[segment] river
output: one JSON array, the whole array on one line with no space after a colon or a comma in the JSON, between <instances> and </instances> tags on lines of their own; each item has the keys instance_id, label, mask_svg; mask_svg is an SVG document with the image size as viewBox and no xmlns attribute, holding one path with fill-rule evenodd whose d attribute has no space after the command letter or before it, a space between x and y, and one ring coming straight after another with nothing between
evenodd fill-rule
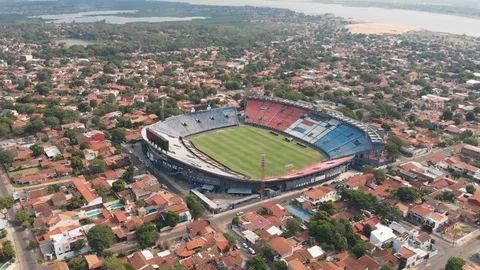
<instances>
[{"instance_id":1,"label":"river","mask_svg":"<svg viewBox=\"0 0 480 270\"><path fill-rule=\"evenodd\" d=\"M123 14L136 13L136 10L111 10L109 11L95 11L75 13L63 14L47 15L31 16L28 18L40 18L44 20L48 23L54 23L58 24L65 23L87 23L103 21L107 23L114 24L121 24L139 22L164 22L187 21L203 19L206 19L206 17L138 17L120 16Z\"/></svg>"},{"instance_id":2,"label":"river","mask_svg":"<svg viewBox=\"0 0 480 270\"><path fill-rule=\"evenodd\" d=\"M480 20L471 18L442 14L417 11L391 9L360 7L351 7L333 4L326 4L316 3L309 0L174 0L172 1L194 4L231 6L253 6L262 7L283 8L311 15L315 15L329 13L346 18L350 18L355 21L366 22L384 23L403 24L430 31L473 36L480 37Z\"/></svg>"}]
</instances>

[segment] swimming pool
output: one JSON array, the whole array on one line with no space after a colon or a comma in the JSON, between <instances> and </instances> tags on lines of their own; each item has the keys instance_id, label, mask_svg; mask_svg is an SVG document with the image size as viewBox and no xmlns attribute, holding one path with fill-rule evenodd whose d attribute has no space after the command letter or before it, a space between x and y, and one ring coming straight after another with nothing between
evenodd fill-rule
<instances>
[{"instance_id":1,"label":"swimming pool","mask_svg":"<svg viewBox=\"0 0 480 270\"><path fill-rule=\"evenodd\" d=\"M89 217L95 216L101 214L101 211L98 209L94 209L96 210L93 210L86 212L86 216Z\"/></svg>"},{"instance_id":2,"label":"swimming pool","mask_svg":"<svg viewBox=\"0 0 480 270\"><path fill-rule=\"evenodd\" d=\"M124 205L120 203L115 203L117 204L113 204L108 207L110 210L120 209L124 207Z\"/></svg>"},{"instance_id":3,"label":"swimming pool","mask_svg":"<svg viewBox=\"0 0 480 270\"><path fill-rule=\"evenodd\" d=\"M304 221L309 221L311 216L312 216L310 213L298 206L296 205L290 204L285 207L288 211L289 212L293 215L296 216Z\"/></svg>"},{"instance_id":4,"label":"swimming pool","mask_svg":"<svg viewBox=\"0 0 480 270\"><path fill-rule=\"evenodd\" d=\"M0 270L5 270L9 268L9 267L12 263L12 261L10 261L6 262L1 268L0 266Z\"/></svg>"}]
</instances>

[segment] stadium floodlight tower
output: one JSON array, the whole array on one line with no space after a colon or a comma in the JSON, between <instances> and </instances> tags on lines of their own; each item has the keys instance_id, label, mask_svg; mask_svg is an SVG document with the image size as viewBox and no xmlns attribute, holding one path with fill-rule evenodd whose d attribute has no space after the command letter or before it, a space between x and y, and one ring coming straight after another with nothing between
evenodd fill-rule
<instances>
[{"instance_id":1,"label":"stadium floodlight tower","mask_svg":"<svg viewBox=\"0 0 480 270\"><path fill-rule=\"evenodd\" d=\"M266 154L262 154L261 156L261 160L262 174L263 175L262 180L265 179L265 175L266 161ZM261 192L260 196L263 197L263 193L265 192L265 182L263 181L261 181Z\"/></svg>"},{"instance_id":2,"label":"stadium floodlight tower","mask_svg":"<svg viewBox=\"0 0 480 270\"><path fill-rule=\"evenodd\" d=\"M266 156L267 155L263 154L261 156L261 164L263 176L263 180L265 178L265 174L266 160Z\"/></svg>"}]
</instances>

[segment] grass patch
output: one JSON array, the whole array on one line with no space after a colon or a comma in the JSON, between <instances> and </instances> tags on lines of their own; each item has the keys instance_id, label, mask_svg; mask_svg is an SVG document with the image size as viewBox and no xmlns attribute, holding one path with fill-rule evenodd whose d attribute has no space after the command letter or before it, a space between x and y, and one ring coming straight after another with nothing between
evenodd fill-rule
<instances>
[{"instance_id":1,"label":"grass patch","mask_svg":"<svg viewBox=\"0 0 480 270\"><path fill-rule=\"evenodd\" d=\"M189 138L196 148L204 153L232 170L251 177L255 179L263 179L263 171L261 165L261 155L265 153L266 159L265 178L280 176L290 172L303 169L326 158L319 152L309 147L305 148L297 145L295 141L289 142L285 141L285 136L277 136L270 134L270 131L250 126L237 127L200 134Z\"/></svg>"},{"instance_id":2,"label":"grass patch","mask_svg":"<svg viewBox=\"0 0 480 270\"><path fill-rule=\"evenodd\" d=\"M17 176L15 175L32 174L39 172L39 168L37 167L32 167L34 168L29 168L16 171L8 172L9 176L12 177Z\"/></svg>"},{"instance_id":3,"label":"grass patch","mask_svg":"<svg viewBox=\"0 0 480 270\"><path fill-rule=\"evenodd\" d=\"M109 202L114 201L119 199L112 195L108 195L104 197L104 203L105 203Z\"/></svg>"}]
</instances>

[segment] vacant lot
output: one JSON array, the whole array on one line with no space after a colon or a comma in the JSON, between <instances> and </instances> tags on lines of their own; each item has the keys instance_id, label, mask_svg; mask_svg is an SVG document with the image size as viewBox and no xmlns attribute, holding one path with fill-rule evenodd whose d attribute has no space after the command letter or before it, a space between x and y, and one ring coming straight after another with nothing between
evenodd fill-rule
<instances>
[{"instance_id":1,"label":"vacant lot","mask_svg":"<svg viewBox=\"0 0 480 270\"><path fill-rule=\"evenodd\" d=\"M204 153L232 170L251 177L254 179L263 179L263 171L261 165L261 155L265 153L266 159L265 178L282 175L293 171L300 170L324 159L323 155L317 151L311 148L307 148L297 145L296 141L287 142L282 135L276 136L265 130L249 126L242 126L205 133L195 136L189 138L196 148Z\"/></svg>"}]
</instances>

